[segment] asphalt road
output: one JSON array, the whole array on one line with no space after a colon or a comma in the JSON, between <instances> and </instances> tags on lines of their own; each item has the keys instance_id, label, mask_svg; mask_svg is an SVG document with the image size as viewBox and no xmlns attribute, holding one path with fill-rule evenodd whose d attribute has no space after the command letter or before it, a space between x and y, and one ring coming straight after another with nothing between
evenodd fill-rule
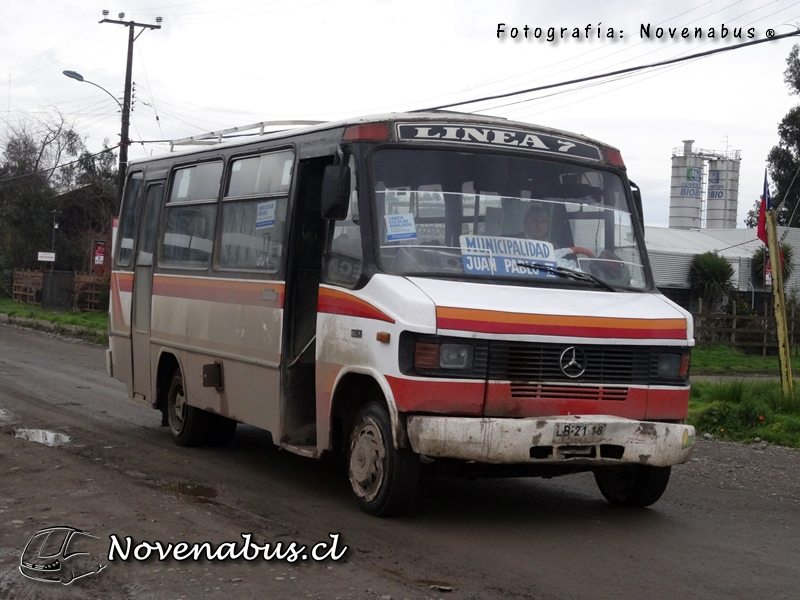
<instances>
[{"instance_id":1,"label":"asphalt road","mask_svg":"<svg viewBox=\"0 0 800 600\"><path fill-rule=\"evenodd\" d=\"M276 450L266 433L242 426L229 448L184 449L173 445L156 412L128 401L122 385L106 376L103 347L0 325L0 523L0 598L419 598L652 599L699 598L800 598L800 451L699 440L692 461L674 469L671 484L661 501L647 510L613 508L603 500L589 474L550 480L524 479L478 480L426 478L413 511L400 519L376 519L360 513L351 500L342 465L336 460L313 461ZM261 543L313 546L337 534L341 560L176 560L108 561L109 536L167 543L240 542L248 531ZM18 569L21 551L37 530L65 524L99 536L105 553L97 557L107 568L66 585L23 578ZM26 427L70 436L67 443L51 446L18 437Z\"/></svg>"}]
</instances>

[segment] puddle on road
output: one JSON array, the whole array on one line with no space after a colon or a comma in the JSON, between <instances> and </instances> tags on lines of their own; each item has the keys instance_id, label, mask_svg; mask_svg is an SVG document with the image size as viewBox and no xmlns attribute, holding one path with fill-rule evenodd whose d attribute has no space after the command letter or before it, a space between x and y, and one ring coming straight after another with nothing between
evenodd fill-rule
<instances>
[{"instance_id":1,"label":"puddle on road","mask_svg":"<svg viewBox=\"0 0 800 600\"><path fill-rule=\"evenodd\" d=\"M70 437L65 434L39 429L15 429L15 437L20 438L54 447L66 443L70 442Z\"/></svg>"},{"instance_id":2,"label":"puddle on road","mask_svg":"<svg viewBox=\"0 0 800 600\"><path fill-rule=\"evenodd\" d=\"M185 482L169 482L159 486L163 489L196 499L201 500L205 500L217 497L217 492L213 487Z\"/></svg>"},{"instance_id":3,"label":"puddle on road","mask_svg":"<svg viewBox=\"0 0 800 600\"><path fill-rule=\"evenodd\" d=\"M7 420L9 416L7 412L5 410L1 409L0 410L0 422Z\"/></svg>"}]
</instances>

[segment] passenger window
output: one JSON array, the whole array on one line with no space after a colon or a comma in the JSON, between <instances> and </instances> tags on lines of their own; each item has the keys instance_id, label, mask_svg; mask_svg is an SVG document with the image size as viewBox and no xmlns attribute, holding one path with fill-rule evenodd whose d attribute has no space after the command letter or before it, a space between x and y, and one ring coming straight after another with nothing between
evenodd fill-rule
<instances>
[{"instance_id":1,"label":"passenger window","mask_svg":"<svg viewBox=\"0 0 800 600\"><path fill-rule=\"evenodd\" d=\"M120 239L119 245L117 250L116 263L118 267L126 267L130 266L133 256L134 240L136 229L136 208L138 205L138 198L143 180L143 174L140 172L132 174L129 178L125 190L125 197L123 203L119 226L118 235Z\"/></svg>"},{"instance_id":2,"label":"passenger window","mask_svg":"<svg viewBox=\"0 0 800 600\"><path fill-rule=\"evenodd\" d=\"M279 270L283 253L289 188L294 161L294 151L288 150L234 160L231 165L228 189L223 199L222 222L222 234L219 261L219 267L224 269L253 270L275 273Z\"/></svg>"},{"instance_id":3,"label":"passenger window","mask_svg":"<svg viewBox=\"0 0 800 600\"><path fill-rule=\"evenodd\" d=\"M208 268L212 254L220 183L223 165L221 161L198 164L176 170L173 175L169 199L166 208L166 222L160 266L199 269Z\"/></svg>"},{"instance_id":4,"label":"passenger window","mask_svg":"<svg viewBox=\"0 0 800 600\"><path fill-rule=\"evenodd\" d=\"M137 265L152 265L155 251L158 231L160 210L162 203L162 190L163 186L161 183L148 186L146 191L142 217L141 222L140 243L138 245L138 250Z\"/></svg>"},{"instance_id":5,"label":"passenger window","mask_svg":"<svg viewBox=\"0 0 800 600\"><path fill-rule=\"evenodd\" d=\"M214 228L216 213L216 204L187 206L167 207L167 215L161 264L168 267L207 268L210 263L213 245Z\"/></svg>"},{"instance_id":6,"label":"passenger window","mask_svg":"<svg viewBox=\"0 0 800 600\"><path fill-rule=\"evenodd\" d=\"M214 200L218 199L221 176L223 167L221 162L214 162L210 163L203 163L175 171L169 203L202 200Z\"/></svg>"}]
</instances>

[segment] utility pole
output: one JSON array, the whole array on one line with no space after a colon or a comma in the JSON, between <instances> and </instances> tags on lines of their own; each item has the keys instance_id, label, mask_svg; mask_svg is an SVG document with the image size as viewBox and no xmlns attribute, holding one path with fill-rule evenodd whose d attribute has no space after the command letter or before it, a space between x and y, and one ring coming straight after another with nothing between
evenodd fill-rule
<instances>
[{"instance_id":1,"label":"utility pole","mask_svg":"<svg viewBox=\"0 0 800 600\"><path fill-rule=\"evenodd\" d=\"M131 106L132 80L133 45L138 36L146 29L161 29L162 17L156 17L156 24L147 24L130 21L124 21L125 13L121 11L118 15L118 20L108 18L109 10L102 10L103 18L99 23L110 23L122 25L128 27L128 44L124 96L122 108L120 142L118 187L115 208L115 215L119 216L119 211L128 163L129 130ZM142 31L135 35L135 27L141 27Z\"/></svg>"},{"instance_id":2,"label":"utility pole","mask_svg":"<svg viewBox=\"0 0 800 600\"><path fill-rule=\"evenodd\" d=\"M789 397L793 391L793 382L786 314L786 307L784 293L780 243L777 234L777 221L774 209L765 211L768 246L772 269L773 291L773 300L776 323L776 330L778 342L779 360L781 368L781 379L783 395Z\"/></svg>"}]
</instances>

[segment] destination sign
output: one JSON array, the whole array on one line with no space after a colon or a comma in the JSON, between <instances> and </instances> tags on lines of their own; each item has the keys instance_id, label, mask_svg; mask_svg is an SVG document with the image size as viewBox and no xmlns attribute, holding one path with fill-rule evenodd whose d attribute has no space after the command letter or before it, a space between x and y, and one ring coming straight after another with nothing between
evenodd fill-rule
<instances>
[{"instance_id":1,"label":"destination sign","mask_svg":"<svg viewBox=\"0 0 800 600\"><path fill-rule=\"evenodd\" d=\"M407 140L420 140L485 145L497 147L520 148L599 161L602 157L600 150L596 146L568 138L523 130L507 128L424 123L426 124L397 124L398 139Z\"/></svg>"},{"instance_id":2,"label":"destination sign","mask_svg":"<svg viewBox=\"0 0 800 600\"><path fill-rule=\"evenodd\" d=\"M461 235L460 240L464 273L491 276L514 276L540 278L544 277L555 278L556 274L547 269L555 269L557 265L553 244L547 242L513 238L472 235Z\"/></svg>"}]
</instances>

